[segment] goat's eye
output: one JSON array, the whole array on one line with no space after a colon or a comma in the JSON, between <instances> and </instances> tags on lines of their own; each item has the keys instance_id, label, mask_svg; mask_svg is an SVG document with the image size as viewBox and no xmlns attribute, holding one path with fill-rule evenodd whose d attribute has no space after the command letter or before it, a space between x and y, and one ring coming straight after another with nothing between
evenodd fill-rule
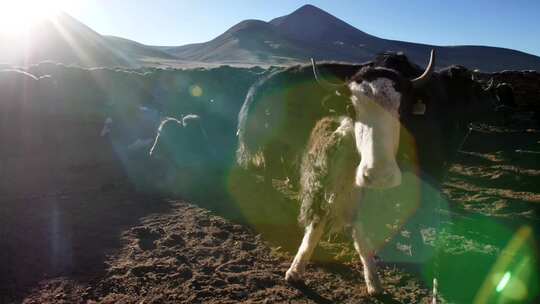
<instances>
[{"instance_id":1,"label":"goat's eye","mask_svg":"<svg viewBox=\"0 0 540 304\"><path fill-rule=\"evenodd\" d=\"M361 93L368 96L372 96L374 93L370 85L366 83L363 83L359 85L359 89Z\"/></svg>"}]
</instances>

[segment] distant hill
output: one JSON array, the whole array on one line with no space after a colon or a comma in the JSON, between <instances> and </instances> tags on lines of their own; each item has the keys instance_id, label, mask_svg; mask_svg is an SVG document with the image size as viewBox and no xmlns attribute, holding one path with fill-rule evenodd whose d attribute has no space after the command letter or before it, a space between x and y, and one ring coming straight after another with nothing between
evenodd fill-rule
<instances>
[{"instance_id":1,"label":"distant hill","mask_svg":"<svg viewBox=\"0 0 540 304\"><path fill-rule=\"evenodd\" d=\"M46 60L89 67L104 66L113 66L136 67L141 64L140 60L146 57L154 57L171 60L174 56L129 40L113 37L104 37L82 23L67 14L61 14L53 20L44 20L34 25L26 34L12 37L7 34L0 34L0 62L15 65L27 65L37 63Z\"/></svg>"},{"instance_id":2,"label":"distant hill","mask_svg":"<svg viewBox=\"0 0 540 304\"><path fill-rule=\"evenodd\" d=\"M404 52L414 61L424 65L430 49L435 48L438 52L438 66L458 64L487 71L498 71L508 69L533 69L540 70L540 57L509 49L484 46L436 46L384 39L370 35L312 5L305 5L292 13L267 22L256 20L243 21L229 29L223 34L208 42L177 47L161 49L183 60L194 60L206 62L222 62L231 63L242 62L274 64L297 62L307 62L310 57L320 59L360 62L371 60L376 54L387 51Z\"/></svg>"},{"instance_id":3,"label":"distant hill","mask_svg":"<svg viewBox=\"0 0 540 304\"><path fill-rule=\"evenodd\" d=\"M158 59L165 59L174 60L178 58L170 54L160 50L156 47L148 46L142 44L134 41L119 37L111 36L104 36L104 38L112 49L113 49L118 53L127 58L131 58L133 60Z\"/></svg>"},{"instance_id":4,"label":"distant hill","mask_svg":"<svg viewBox=\"0 0 540 304\"><path fill-rule=\"evenodd\" d=\"M150 46L119 37L103 36L67 14L62 14L54 21L44 21L34 26L26 37L11 37L0 33L0 64L19 65L27 65L47 60L89 67L103 66L110 67L116 66L131 67L149 66L180 67L215 66L223 64L240 65L287 65L307 62L311 56L319 60L333 60L349 62L364 62L372 59L379 53L388 51L403 52L414 62L424 66L431 48L438 50L437 63L438 67L458 64L488 72L507 70L540 70L540 57L510 49L482 46L436 46L384 39L366 33L312 5L305 5L288 15L276 18L268 22L257 20L245 20L232 27L217 37L208 42L178 46Z\"/></svg>"},{"instance_id":5,"label":"distant hill","mask_svg":"<svg viewBox=\"0 0 540 304\"><path fill-rule=\"evenodd\" d=\"M209 42L197 44L193 44L165 49L165 51L181 59L186 60L209 62L238 63L271 64L281 64L295 62L302 58L307 58L310 53L310 49L297 41L289 38L278 31L273 25L263 21L257 20L245 20L234 26L224 33Z\"/></svg>"}]
</instances>

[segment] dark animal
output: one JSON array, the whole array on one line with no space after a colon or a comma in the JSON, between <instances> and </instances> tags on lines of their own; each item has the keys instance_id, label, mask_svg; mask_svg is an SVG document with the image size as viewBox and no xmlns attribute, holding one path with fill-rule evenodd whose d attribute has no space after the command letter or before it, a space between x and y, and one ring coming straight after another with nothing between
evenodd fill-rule
<instances>
[{"instance_id":1,"label":"dark animal","mask_svg":"<svg viewBox=\"0 0 540 304\"><path fill-rule=\"evenodd\" d=\"M178 193L185 195L190 191L194 191L194 188L201 187L200 183L205 179L204 175L208 174L215 158L215 152L214 148L209 141L206 131L199 116L191 114L185 116L180 120L175 118L169 117L162 120L159 127L153 144L149 152L154 165L154 170L157 171L156 183L159 187L161 191Z\"/></svg>"},{"instance_id":2,"label":"dark animal","mask_svg":"<svg viewBox=\"0 0 540 304\"><path fill-rule=\"evenodd\" d=\"M433 55L429 66L422 75L411 81L393 69L368 65L361 67L335 65L338 71L351 73L350 80L341 85L333 85L318 76L314 62L312 67L319 84L310 81L300 82L300 91L294 93L295 86L290 87L291 92L299 95L290 100L285 91L284 101L276 101L280 90L267 92L260 104L253 96L257 93L251 91L240 114L238 162L245 167L271 164L281 166L279 158L297 161L298 151L305 151L301 161L300 180L300 197L302 204L300 219L306 230L302 244L286 276L287 281L298 281L313 250L324 231L325 225L331 224L333 230L345 225L350 225L355 217L355 210L363 188L390 188L401 184L401 173L395 159L399 143L400 125L399 120L401 109L414 110L411 106L400 107L402 102L410 103L413 89L426 83L433 70ZM356 247L364 264L364 273L369 294L381 292L372 257L374 252L364 235L360 225L354 225L353 232ZM256 157L250 157L250 148L254 144L249 139L250 132L263 133L263 148ZM249 121L249 110L254 107L270 118L263 121ZM288 133L277 139L273 131L283 126ZM275 102L264 107L265 97ZM283 104L282 113L269 111L277 108ZM297 110L292 119L285 116L292 115L290 109ZM312 130L311 137L304 134Z\"/></svg>"},{"instance_id":3,"label":"dark animal","mask_svg":"<svg viewBox=\"0 0 540 304\"><path fill-rule=\"evenodd\" d=\"M296 66L283 71L277 71L263 78L253 85L248 92L246 99L239 113L237 161L244 168L257 168L264 172L267 182L273 177L282 178L288 176L293 176L297 179L301 155L315 122L330 112L337 115L346 113L346 104L341 97L329 92L313 81L313 72L310 66ZM361 66L337 64L324 64L323 69L330 68L338 79L343 79L352 76Z\"/></svg>"},{"instance_id":4,"label":"dark animal","mask_svg":"<svg viewBox=\"0 0 540 304\"><path fill-rule=\"evenodd\" d=\"M37 77L27 72L19 70L8 69L4 70L0 70L0 156L8 156L13 153L18 154L24 150L31 151L37 146L47 141L50 137L50 127L48 122L44 118L45 114L49 114L54 106L54 99L55 89L54 80L48 76Z\"/></svg>"},{"instance_id":5,"label":"dark animal","mask_svg":"<svg viewBox=\"0 0 540 304\"><path fill-rule=\"evenodd\" d=\"M324 118L316 124L304 153L300 174L300 194L301 206L300 221L306 228L304 238L292 264L286 274L287 281L299 281L312 252L325 230L325 225L330 225L331 230L340 229L344 226L351 226L354 245L362 261L368 293L375 294L382 291L373 259L375 249L366 235L361 221L356 221L357 208L364 190L370 188L384 189L396 187L401 184L401 173L395 158L399 146L400 128L400 108L402 100L408 100L414 87L420 87L427 82L433 71L433 52L428 67L422 75L412 81L404 77L398 72L389 68L365 66L343 85L331 85L319 77L314 62L313 67L317 81L329 90L333 90L341 96L347 96L354 110L353 117Z\"/></svg>"},{"instance_id":6,"label":"dark animal","mask_svg":"<svg viewBox=\"0 0 540 304\"><path fill-rule=\"evenodd\" d=\"M257 170L264 174L266 180L288 178L293 181L298 181L301 158L311 131L316 122L326 115L351 116L351 107L345 89L337 95L332 91L327 90L314 81L312 67L308 65L296 66L270 74L253 85L249 91L238 116L238 146L236 154L238 164L245 169ZM407 151L408 147L401 144L398 155L398 163L405 165L412 152L419 158L418 168L433 181L440 180L444 171L444 165L453 154L468 130L468 122L476 120L492 110L494 103L492 96L483 91L479 83L471 79L471 72L462 67L454 66L442 70L433 74L430 80L421 88L414 88L402 103L399 111L401 124L414 138L418 151ZM335 63L320 63L318 67L328 81L346 81L363 67L385 67L399 72L403 77L414 78L422 74L422 69L408 61L404 54L386 53L377 57L374 61L359 65L351 65ZM416 115L413 110L426 106L425 115Z\"/></svg>"},{"instance_id":7,"label":"dark animal","mask_svg":"<svg viewBox=\"0 0 540 304\"><path fill-rule=\"evenodd\" d=\"M493 97L494 102L495 112L502 115L502 121L504 125L508 124L512 115L515 111L518 106L515 101L514 91L512 86L505 82L494 85L493 77L489 82L488 87L484 90Z\"/></svg>"}]
</instances>

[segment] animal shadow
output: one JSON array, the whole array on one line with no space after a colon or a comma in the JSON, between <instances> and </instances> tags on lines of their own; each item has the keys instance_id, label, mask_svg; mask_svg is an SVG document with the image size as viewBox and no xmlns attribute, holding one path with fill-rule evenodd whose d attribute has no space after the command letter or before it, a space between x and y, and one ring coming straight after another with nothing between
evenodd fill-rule
<instances>
[{"instance_id":1,"label":"animal shadow","mask_svg":"<svg viewBox=\"0 0 540 304\"><path fill-rule=\"evenodd\" d=\"M303 293L306 297L318 304L328 304L335 303L332 301L322 296L303 282L294 282L296 283L291 283L291 287L292 286Z\"/></svg>"}]
</instances>

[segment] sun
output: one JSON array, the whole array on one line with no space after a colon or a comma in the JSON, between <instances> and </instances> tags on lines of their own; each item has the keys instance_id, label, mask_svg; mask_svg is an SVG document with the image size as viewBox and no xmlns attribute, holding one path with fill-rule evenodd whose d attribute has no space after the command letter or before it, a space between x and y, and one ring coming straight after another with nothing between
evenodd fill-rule
<instances>
[{"instance_id":1,"label":"sun","mask_svg":"<svg viewBox=\"0 0 540 304\"><path fill-rule=\"evenodd\" d=\"M19 34L24 32L40 21L48 19L52 19L57 16L70 2L74 2L77 0L0 0L0 33L9 34Z\"/></svg>"}]
</instances>

